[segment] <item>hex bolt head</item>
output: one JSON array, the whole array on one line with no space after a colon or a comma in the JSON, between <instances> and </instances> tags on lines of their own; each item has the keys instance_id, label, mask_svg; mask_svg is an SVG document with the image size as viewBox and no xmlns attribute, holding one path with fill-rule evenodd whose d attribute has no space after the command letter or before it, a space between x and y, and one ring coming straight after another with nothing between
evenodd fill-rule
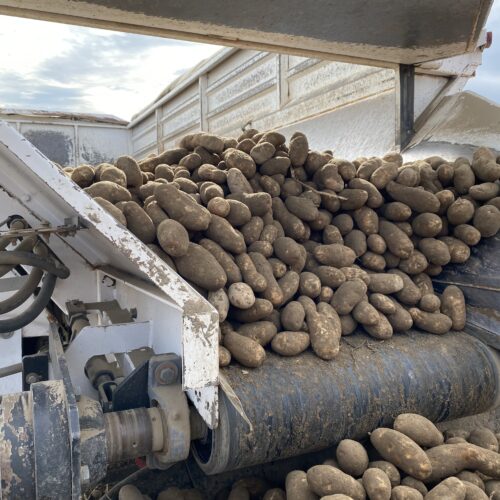
<instances>
[{"instance_id":1,"label":"hex bolt head","mask_svg":"<svg viewBox=\"0 0 500 500\"><path fill-rule=\"evenodd\" d=\"M158 383L162 385L169 385L173 383L177 380L178 374L178 369L176 365L172 363L166 362L167 363L162 363L156 368L155 373L155 377Z\"/></svg>"}]
</instances>

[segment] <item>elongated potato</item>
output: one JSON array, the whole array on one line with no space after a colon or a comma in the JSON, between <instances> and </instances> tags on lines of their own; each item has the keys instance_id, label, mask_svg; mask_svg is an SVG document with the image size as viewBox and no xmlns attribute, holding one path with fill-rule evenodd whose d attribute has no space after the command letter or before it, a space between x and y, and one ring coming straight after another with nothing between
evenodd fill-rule
<instances>
[{"instance_id":1,"label":"elongated potato","mask_svg":"<svg viewBox=\"0 0 500 500\"><path fill-rule=\"evenodd\" d=\"M463 330L466 322L466 307L464 295L460 288L451 284L445 288L442 295L441 304L441 312L450 318L452 322L451 328L454 330Z\"/></svg>"},{"instance_id":2,"label":"elongated potato","mask_svg":"<svg viewBox=\"0 0 500 500\"><path fill-rule=\"evenodd\" d=\"M395 274L383 273L378 274L370 274L370 281L368 285L368 291L375 293L390 294L395 293L400 291L404 288L404 284L403 280L400 275Z\"/></svg>"},{"instance_id":3,"label":"elongated potato","mask_svg":"<svg viewBox=\"0 0 500 500\"><path fill-rule=\"evenodd\" d=\"M172 257L180 257L186 254L188 250L189 238L187 231L180 223L172 219L167 219L161 222L157 228L157 236L158 242L163 250Z\"/></svg>"},{"instance_id":4,"label":"elongated potato","mask_svg":"<svg viewBox=\"0 0 500 500\"><path fill-rule=\"evenodd\" d=\"M431 421L421 415L410 413L403 414L400 414L395 420L393 425L394 429L406 435L422 447L429 448L443 444L444 438L442 434Z\"/></svg>"},{"instance_id":5,"label":"elongated potato","mask_svg":"<svg viewBox=\"0 0 500 500\"><path fill-rule=\"evenodd\" d=\"M384 239L390 252L399 257L405 259L409 258L414 248L414 246L412 242L405 233L394 224L383 219L379 224L379 233Z\"/></svg>"},{"instance_id":6,"label":"elongated potato","mask_svg":"<svg viewBox=\"0 0 500 500\"><path fill-rule=\"evenodd\" d=\"M369 468L376 468L381 470L386 473L389 478L392 487L398 486L401 482L401 476L399 470L391 463L387 461L381 460L376 460L378 461L373 461L369 463Z\"/></svg>"},{"instance_id":7,"label":"elongated potato","mask_svg":"<svg viewBox=\"0 0 500 500\"><path fill-rule=\"evenodd\" d=\"M227 278L227 283L230 285L242 281L242 274L238 266L231 255L224 250L221 246L209 239L205 238L199 241L200 246L201 246L210 252L225 271Z\"/></svg>"},{"instance_id":8,"label":"elongated potato","mask_svg":"<svg viewBox=\"0 0 500 500\"><path fill-rule=\"evenodd\" d=\"M243 253L236 256L235 259L237 265L240 271L244 281L246 283L252 288L254 292L262 292L266 289L268 285L267 280L260 272L258 272L253 261L248 254Z\"/></svg>"},{"instance_id":9,"label":"elongated potato","mask_svg":"<svg viewBox=\"0 0 500 500\"><path fill-rule=\"evenodd\" d=\"M129 191L123 187L119 185L109 181L99 181L85 188L84 191L92 197L94 198L99 197L104 199L114 204L121 201L130 201L132 197Z\"/></svg>"},{"instance_id":10,"label":"elongated potato","mask_svg":"<svg viewBox=\"0 0 500 500\"><path fill-rule=\"evenodd\" d=\"M318 497L316 495L310 488L307 479L307 474L303 471L294 470L296 471L289 472L286 477L285 484L286 496L287 500L317 500Z\"/></svg>"},{"instance_id":11,"label":"elongated potato","mask_svg":"<svg viewBox=\"0 0 500 500\"><path fill-rule=\"evenodd\" d=\"M154 242L156 231L154 224L149 216L140 205L133 201L129 201L124 203L122 211L126 218L127 222L127 228L144 243L148 244Z\"/></svg>"},{"instance_id":12,"label":"elongated potato","mask_svg":"<svg viewBox=\"0 0 500 500\"><path fill-rule=\"evenodd\" d=\"M339 315L345 315L350 313L354 308L364 297L367 291L367 286L361 279L353 279L342 284L335 293L331 303L332 307L336 310Z\"/></svg>"},{"instance_id":13,"label":"elongated potato","mask_svg":"<svg viewBox=\"0 0 500 500\"><path fill-rule=\"evenodd\" d=\"M339 268L349 266L353 264L356 258L355 252L351 248L338 244L331 244L329 245L319 245L315 248L313 253L318 262L322 264Z\"/></svg>"},{"instance_id":14,"label":"elongated potato","mask_svg":"<svg viewBox=\"0 0 500 500\"><path fill-rule=\"evenodd\" d=\"M275 335L271 342L272 350L283 356L295 356L306 350L310 344L310 338L308 333L300 331L282 331Z\"/></svg>"},{"instance_id":15,"label":"elongated potato","mask_svg":"<svg viewBox=\"0 0 500 500\"><path fill-rule=\"evenodd\" d=\"M410 308L409 312L413 320L416 327L427 332L440 335L447 333L452 328L452 319L441 313L436 312L434 313L425 312L417 308Z\"/></svg>"},{"instance_id":16,"label":"elongated potato","mask_svg":"<svg viewBox=\"0 0 500 500\"><path fill-rule=\"evenodd\" d=\"M340 469L344 472L356 478L363 476L364 472L367 470L369 461L367 452L366 451L362 444L356 441L348 439L343 439L338 445L336 451L336 456Z\"/></svg>"},{"instance_id":17,"label":"elongated potato","mask_svg":"<svg viewBox=\"0 0 500 500\"><path fill-rule=\"evenodd\" d=\"M328 316L314 311L306 311L306 319L312 348L316 355L322 359L327 360L333 359L338 355L340 347L340 332L334 328L332 323Z\"/></svg>"},{"instance_id":18,"label":"elongated potato","mask_svg":"<svg viewBox=\"0 0 500 500\"><path fill-rule=\"evenodd\" d=\"M427 479L431 475L433 468L430 460L420 446L407 436L395 430L386 428L379 428L371 433L370 438L372 444L384 459L389 461L408 474L418 479L423 480Z\"/></svg>"},{"instance_id":19,"label":"elongated potato","mask_svg":"<svg viewBox=\"0 0 500 500\"><path fill-rule=\"evenodd\" d=\"M277 330L276 326L270 321L259 321L252 323L247 323L242 325L238 328L237 333L246 337L250 338L254 340L262 346L266 346L276 336Z\"/></svg>"},{"instance_id":20,"label":"elongated potato","mask_svg":"<svg viewBox=\"0 0 500 500\"><path fill-rule=\"evenodd\" d=\"M224 345L229 351L234 359L244 366L254 368L261 366L264 362L266 357L265 351L261 345L251 338L239 334L231 331L225 334L223 339Z\"/></svg>"},{"instance_id":21,"label":"elongated potato","mask_svg":"<svg viewBox=\"0 0 500 500\"><path fill-rule=\"evenodd\" d=\"M425 496L426 500L440 500L445 498L449 500L464 500L467 491L465 485L458 479L454 477L450 477L439 484L429 491L429 493Z\"/></svg>"},{"instance_id":22,"label":"elongated potato","mask_svg":"<svg viewBox=\"0 0 500 500\"><path fill-rule=\"evenodd\" d=\"M400 485L392 489L391 496L391 500L422 500L424 498L420 492L414 488L408 486Z\"/></svg>"},{"instance_id":23,"label":"elongated potato","mask_svg":"<svg viewBox=\"0 0 500 500\"><path fill-rule=\"evenodd\" d=\"M440 207L439 199L433 193L417 188L409 187L401 185L391 180L386 187L387 193L395 200L406 204L413 210L419 213L437 213Z\"/></svg>"},{"instance_id":24,"label":"elongated potato","mask_svg":"<svg viewBox=\"0 0 500 500\"><path fill-rule=\"evenodd\" d=\"M311 467L307 472L307 482L312 491L318 495L323 496L338 493L348 495L354 500L365 500L366 496L363 486L353 478L347 474L336 468L328 465L319 465Z\"/></svg>"},{"instance_id":25,"label":"elongated potato","mask_svg":"<svg viewBox=\"0 0 500 500\"><path fill-rule=\"evenodd\" d=\"M370 500L390 500L391 496L391 482L388 476L383 470L376 468L367 468L363 474L362 479L362 483Z\"/></svg>"}]
</instances>

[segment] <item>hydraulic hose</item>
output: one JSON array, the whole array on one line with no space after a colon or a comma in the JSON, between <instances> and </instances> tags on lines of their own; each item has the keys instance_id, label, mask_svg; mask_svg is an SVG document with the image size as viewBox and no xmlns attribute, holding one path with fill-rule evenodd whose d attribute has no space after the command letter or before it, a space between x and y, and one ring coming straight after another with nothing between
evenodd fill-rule
<instances>
[{"instance_id":1,"label":"hydraulic hose","mask_svg":"<svg viewBox=\"0 0 500 500\"><path fill-rule=\"evenodd\" d=\"M18 330L29 324L39 316L48 304L50 300L54 290L57 278L56 274L47 274L44 279L40 291L30 306L16 317L0 320L0 333L5 333Z\"/></svg>"},{"instance_id":2,"label":"hydraulic hose","mask_svg":"<svg viewBox=\"0 0 500 500\"><path fill-rule=\"evenodd\" d=\"M38 256L32 253L14 250L15 251L0 251L0 265L26 265L42 269L48 273L54 275L59 278L64 279L69 276L70 272L68 268L64 266L57 266L49 260Z\"/></svg>"},{"instance_id":3,"label":"hydraulic hose","mask_svg":"<svg viewBox=\"0 0 500 500\"><path fill-rule=\"evenodd\" d=\"M14 252L20 251L25 252L31 252L36 244L37 240L37 236L31 235L33 236L28 236L23 239L17 246L13 251ZM0 277L1 277L8 273L12 269L13 265L0 265ZM0 241L0 250L4 251L6 247L12 242L12 238L8 241Z\"/></svg>"},{"instance_id":4,"label":"hydraulic hose","mask_svg":"<svg viewBox=\"0 0 500 500\"><path fill-rule=\"evenodd\" d=\"M23 304L36 290L44 274L42 269L37 268L33 268L30 273L26 282L22 288L6 299L0 302L0 315L5 314L15 309Z\"/></svg>"}]
</instances>

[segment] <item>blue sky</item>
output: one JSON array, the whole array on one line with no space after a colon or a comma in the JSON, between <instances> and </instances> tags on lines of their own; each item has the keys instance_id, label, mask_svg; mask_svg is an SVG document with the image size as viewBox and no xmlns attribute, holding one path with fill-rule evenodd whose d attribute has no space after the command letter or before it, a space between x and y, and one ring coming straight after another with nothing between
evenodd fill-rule
<instances>
[{"instance_id":1,"label":"blue sky","mask_svg":"<svg viewBox=\"0 0 500 500\"><path fill-rule=\"evenodd\" d=\"M203 59L215 53L220 47L216 46L58 24L32 20L0 16L0 107L24 108L69 111L107 113L127 119L151 102L171 81ZM493 32L493 45L483 53L483 65L477 70L477 76L468 83L466 89L474 91L500 104L500 0L496 0L487 23L487 29Z\"/></svg>"}]
</instances>

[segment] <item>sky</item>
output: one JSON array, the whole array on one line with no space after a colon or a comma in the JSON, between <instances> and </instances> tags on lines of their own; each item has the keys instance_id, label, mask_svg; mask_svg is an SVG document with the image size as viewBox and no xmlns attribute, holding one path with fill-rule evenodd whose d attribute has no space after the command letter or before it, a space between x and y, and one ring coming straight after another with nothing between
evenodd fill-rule
<instances>
[{"instance_id":1,"label":"sky","mask_svg":"<svg viewBox=\"0 0 500 500\"><path fill-rule=\"evenodd\" d=\"M220 50L218 46L73 26L4 16L0 16L0 107L37 109L111 114L127 120L155 99L168 84L191 67ZM496 0L487 23L487 29L494 32L492 46L483 53L483 65L478 68L476 77L468 82L466 89L474 91L500 104L500 0Z\"/></svg>"}]
</instances>

